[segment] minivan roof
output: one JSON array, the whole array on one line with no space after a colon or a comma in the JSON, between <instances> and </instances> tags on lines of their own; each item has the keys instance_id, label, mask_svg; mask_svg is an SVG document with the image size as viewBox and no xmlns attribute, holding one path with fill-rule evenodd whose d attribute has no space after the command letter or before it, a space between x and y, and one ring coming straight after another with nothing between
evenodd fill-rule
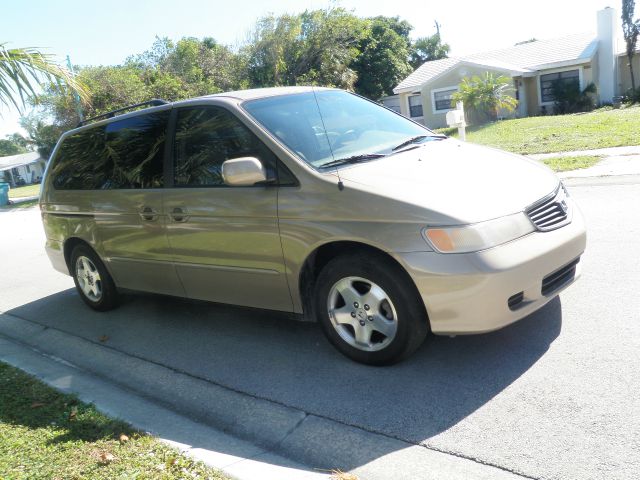
<instances>
[{"instance_id":1,"label":"minivan roof","mask_svg":"<svg viewBox=\"0 0 640 480\"><path fill-rule=\"evenodd\" d=\"M314 90L335 90L334 88L324 87L302 86L286 86L282 87L272 87L242 90L225 92L186 99L133 111L88 123L64 133L61 138L80 131L135 116L163 110L169 109L173 106L178 106L184 103L188 103L198 99L219 98L231 98L243 101L282 95L310 92Z\"/></svg>"},{"instance_id":2,"label":"minivan roof","mask_svg":"<svg viewBox=\"0 0 640 480\"><path fill-rule=\"evenodd\" d=\"M300 86L285 86L281 87L271 87L224 92L205 96L199 98L224 97L229 97L241 100L249 100L273 96L309 92L314 90L330 90L330 88L324 87Z\"/></svg>"}]
</instances>

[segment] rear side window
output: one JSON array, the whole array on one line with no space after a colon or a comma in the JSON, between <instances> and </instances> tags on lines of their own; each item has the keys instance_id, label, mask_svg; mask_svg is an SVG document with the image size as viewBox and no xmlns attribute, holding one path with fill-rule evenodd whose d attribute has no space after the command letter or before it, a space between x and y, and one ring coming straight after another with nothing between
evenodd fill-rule
<instances>
[{"instance_id":1,"label":"rear side window","mask_svg":"<svg viewBox=\"0 0 640 480\"><path fill-rule=\"evenodd\" d=\"M52 168L53 182L54 188L65 190L133 189L150 188L158 188L163 186L163 157L169 111L164 111L151 114L135 116L83 131L67 138L60 147Z\"/></svg>"},{"instance_id":2,"label":"rear side window","mask_svg":"<svg viewBox=\"0 0 640 480\"><path fill-rule=\"evenodd\" d=\"M222 163L227 160L242 157L256 157L262 162L268 173L268 178L275 178L276 157L252 132L233 115L225 109L217 107L191 107L178 109L174 147L174 180L176 186L225 186L222 176Z\"/></svg>"},{"instance_id":3,"label":"rear side window","mask_svg":"<svg viewBox=\"0 0 640 480\"><path fill-rule=\"evenodd\" d=\"M104 142L104 127L98 127L89 129L67 137L60 146L52 164L53 187L62 190L90 190L98 188L104 181L103 172L96 168L106 156L106 150Z\"/></svg>"}]
</instances>

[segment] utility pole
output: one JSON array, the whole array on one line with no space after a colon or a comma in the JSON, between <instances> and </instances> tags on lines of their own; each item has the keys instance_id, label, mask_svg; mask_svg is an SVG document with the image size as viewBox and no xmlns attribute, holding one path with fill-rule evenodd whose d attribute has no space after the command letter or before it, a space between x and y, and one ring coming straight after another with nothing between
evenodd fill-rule
<instances>
[{"instance_id":1,"label":"utility pole","mask_svg":"<svg viewBox=\"0 0 640 480\"><path fill-rule=\"evenodd\" d=\"M76 105L76 109L79 119L80 122L84 121L83 120L83 116L81 100L77 92L74 92L73 94L75 101ZM76 75L75 74L69 55L66 56L66 57L68 69L72 75Z\"/></svg>"}]
</instances>

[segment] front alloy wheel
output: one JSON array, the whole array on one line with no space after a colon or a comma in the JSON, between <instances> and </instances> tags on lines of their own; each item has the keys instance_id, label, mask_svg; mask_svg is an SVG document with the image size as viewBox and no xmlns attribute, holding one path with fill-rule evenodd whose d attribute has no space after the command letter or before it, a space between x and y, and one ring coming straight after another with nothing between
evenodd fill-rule
<instances>
[{"instance_id":1,"label":"front alloy wheel","mask_svg":"<svg viewBox=\"0 0 640 480\"><path fill-rule=\"evenodd\" d=\"M398 327L397 315L396 310L389 296L381 287L367 279L353 276L348 276L335 283L329 292L327 308L333 327L343 340L353 347L363 351L377 351L385 348L394 340Z\"/></svg>"},{"instance_id":2,"label":"front alloy wheel","mask_svg":"<svg viewBox=\"0 0 640 480\"><path fill-rule=\"evenodd\" d=\"M316 280L315 297L315 308L318 320L328 340L342 353L354 361L372 365L389 365L405 358L422 344L429 330L428 320L423 303L413 282L405 270L396 262L382 254L365 251L342 254L332 259L321 270Z\"/></svg>"}]
</instances>

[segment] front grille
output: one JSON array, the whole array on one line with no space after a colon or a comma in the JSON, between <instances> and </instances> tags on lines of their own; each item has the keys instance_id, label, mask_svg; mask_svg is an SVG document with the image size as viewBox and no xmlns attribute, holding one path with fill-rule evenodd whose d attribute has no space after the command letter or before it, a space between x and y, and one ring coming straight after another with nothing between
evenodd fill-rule
<instances>
[{"instance_id":1,"label":"front grille","mask_svg":"<svg viewBox=\"0 0 640 480\"><path fill-rule=\"evenodd\" d=\"M569 283L575 278L577 264L581 258L579 257L573 261L548 275L543 278L541 290L542 295L547 296L551 294Z\"/></svg>"},{"instance_id":2,"label":"front grille","mask_svg":"<svg viewBox=\"0 0 640 480\"><path fill-rule=\"evenodd\" d=\"M558 189L550 195L542 199L525 209L525 212L537 229L541 231L548 231L557 229L571 222L571 212L567 192L561 184Z\"/></svg>"}]
</instances>

